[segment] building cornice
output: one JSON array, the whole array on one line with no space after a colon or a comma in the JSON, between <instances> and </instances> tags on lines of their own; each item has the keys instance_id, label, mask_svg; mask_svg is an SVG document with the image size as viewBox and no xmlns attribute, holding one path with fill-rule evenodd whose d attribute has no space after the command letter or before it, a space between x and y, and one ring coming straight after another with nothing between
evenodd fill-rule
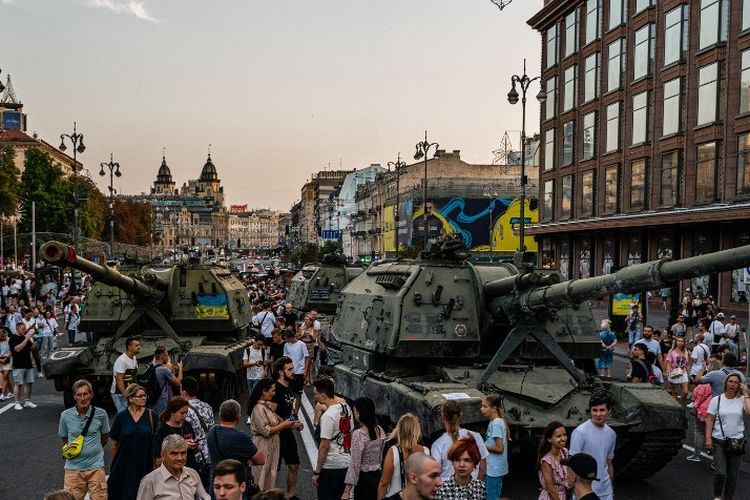
<instances>
[{"instance_id":1,"label":"building cornice","mask_svg":"<svg viewBox=\"0 0 750 500\"><path fill-rule=\"evenodd\" d=\"M526 22L527 24L537 31L543 31L566 14L568 10L580 4L582 0L551 0L536 14Z\"/></svg>"}]
</instances>

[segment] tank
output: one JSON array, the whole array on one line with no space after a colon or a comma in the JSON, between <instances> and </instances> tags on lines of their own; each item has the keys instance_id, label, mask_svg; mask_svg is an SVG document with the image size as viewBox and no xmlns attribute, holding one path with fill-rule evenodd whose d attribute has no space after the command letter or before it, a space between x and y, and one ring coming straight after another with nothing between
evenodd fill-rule
<instances>
[{"instance_id":1,"label":"tank","mask_svg":"<svg viewBox=\"0 0 750 500\"><path fill-rule=\"evenodd\" d=\"M100 401L108 402L114 361L125 349L125 338L136 335L141 338L141 351L137 358L142 372L150 361L157 346L163 346L170 352L173 363L182 359L184 374L195 377L199 381L204 399L216 405L225 399L237 397L244 388L242 358L244 349L249 345L250 311L246 287L225 267L189 262L161 268L143 268L126 274L113 267L99 265L77 255L73 247L52 240L40 247L40 257L47 263L62 267L71 267L90 274L94 281L82 310L80 331L93 332L93 342L88 345L66 347L54 352L43 366L45 377L54 379L56 390L64 392L66 405L72 404L71 386L77 379L84 378L91 382Z\"/></svg>"},{"instance_id":2,"label":"tank","mask_svg":"<svg viewBox=\"0 0 750 500\"><path fill-rule=\"evenodd\" d=\"M457 400L463 409L462 425L480 431L487 425L479 410L482 396L494 393L502 394L504 410L511 432L513 448L533 455L545 425L556 419L570 430L588 418L588 400L594 391L608 391L614 407L609 424L618 434L615 467L617 476L641 478L652 475L669 462L682 446L687 426L685 411L663 388L648 384L635 384L597 377L592 360L600 354L600 341L588 300L608 293L653 290L684 279L746 267L750 262L750 246L674 261L665 259L626 267L611 275L564 281L557 272L518 268L509 263L493 266L471 265L451 242L417 260L375 264L348 284L340 295L334 326L341 362L334 367L337 391L352 399L364 394L376 401L378 414L393 423L407 411L419 416L424 434L435 440L443 431L439 407L447 400Z\"/></svg>"},{"instance_id":3,"label":"tank","mask_svg":"<svg viewBox=\"0 0 750 500\"><path fill-rule=\"evenodd\" d=\"M287 296L287 301L291 302L295 310L303 316L312 309L316 309L319 314L318 318L321 322L322 328L326 327L336 310L340 292L353 279L362 273L363 268L347 266L345 258L340 254L326 254L320 263L306 263L301 270L292 277Z\"/></svg>"}]
</instances>

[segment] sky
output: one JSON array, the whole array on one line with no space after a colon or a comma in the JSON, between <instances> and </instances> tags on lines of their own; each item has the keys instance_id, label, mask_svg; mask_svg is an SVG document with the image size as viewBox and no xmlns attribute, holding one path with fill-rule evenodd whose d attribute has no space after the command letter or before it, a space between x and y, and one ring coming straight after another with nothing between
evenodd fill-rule
<instances>
[{"instance_id":1,"label":"sky","mask_svg":"<svg viewBox=\"0 0 750 500\"><path fill-rule=\"evenodd\" d=\"M416 144L428 129L429 139L447 150L460 150L462 159L471 163L490 163L506 130L517 145L521 126L521 104L511 106L506 99L512 75L523 73L523 57L528 59L528 76L540 74L541 38L525 22L541 8L544 0L515 0L502 10L487 0L0 0L0 78L10 73L17 96L28 116L28 132L58 146L60 133L71 133L75 120L88 148L79 158L105 193L108 179L98 177L99 165L113 154L123 174L114 187L123 194L147 193L155 179L164 151L177 186L198 177L210 148L228 203L288 211L313 171L341 168L352 169L395 160L398 153L411 162ZM537 83L532 84L527 111L527 135L538 131Z\"/></svg>"}]
</instances>

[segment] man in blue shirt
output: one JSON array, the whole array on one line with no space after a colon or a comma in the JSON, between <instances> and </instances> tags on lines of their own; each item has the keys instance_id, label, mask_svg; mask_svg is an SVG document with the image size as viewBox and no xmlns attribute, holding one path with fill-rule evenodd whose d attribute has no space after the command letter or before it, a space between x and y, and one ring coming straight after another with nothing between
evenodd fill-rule
<instances>
[{"instance_id":1,"label":"man in blue shirt","mask_svg":"<svg viewBox=\"0 0 750 500\"><path fill-rule=\"evenodd\" d=\"M93 411L93 416L85 437L82 449L79 455L65 461L64 489L69 492L77 499L83 499L88 492L90 500L107 500L107 489L104 459L104 446L108 442L109 424L107 415L104 409L92 407L91 403L93 392L91 384L85 380L79 380L73 384L72 391L76 402L75 406L62 412L60 419L58 434L64 445L74 441L82 432Z\"/></svg>"}]
</instances>

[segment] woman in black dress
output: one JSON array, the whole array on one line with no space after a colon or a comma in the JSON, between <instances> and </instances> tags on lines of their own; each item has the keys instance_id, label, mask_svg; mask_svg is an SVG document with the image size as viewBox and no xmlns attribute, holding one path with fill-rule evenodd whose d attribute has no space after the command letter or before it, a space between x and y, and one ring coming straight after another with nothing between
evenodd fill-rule
<instances>
[{"instance_id":1,"label":"woman in black dress","mask_svg":"<svg viewBox=\"0 0 750 500\"><path fill-rule=\"evenodd\" d=\"M126 388L125 395L128 407L116 415L111 426L109 437L111 448L112 463L108 480L108 499L113 500L135 500L140 482L143 477L153 470L154 466L153 445L153 438L158 422L151 410L146 408L147 398L145 389L138 384L131 384Z\"/></svg>"},{"instance_id":2,"label":"woman in black dress","mask_svg":"<svg viewBox=\"0 0 750 500\"><path fill-rule=\"evenodd\" d=\"M159 418L160 422L153 437L153 451L156 466L161 465L161 458L162 443L167 436L174 434L179 435L187 441L188 447L187 466L199 471L207 460L200 460L196 455L200 452L197 441L194 435L194 431L190 423L186 421L186 417L189 411L189 403L184 397L175 397L168 402L166 407Z\"/></svg>"}]
</instances>

